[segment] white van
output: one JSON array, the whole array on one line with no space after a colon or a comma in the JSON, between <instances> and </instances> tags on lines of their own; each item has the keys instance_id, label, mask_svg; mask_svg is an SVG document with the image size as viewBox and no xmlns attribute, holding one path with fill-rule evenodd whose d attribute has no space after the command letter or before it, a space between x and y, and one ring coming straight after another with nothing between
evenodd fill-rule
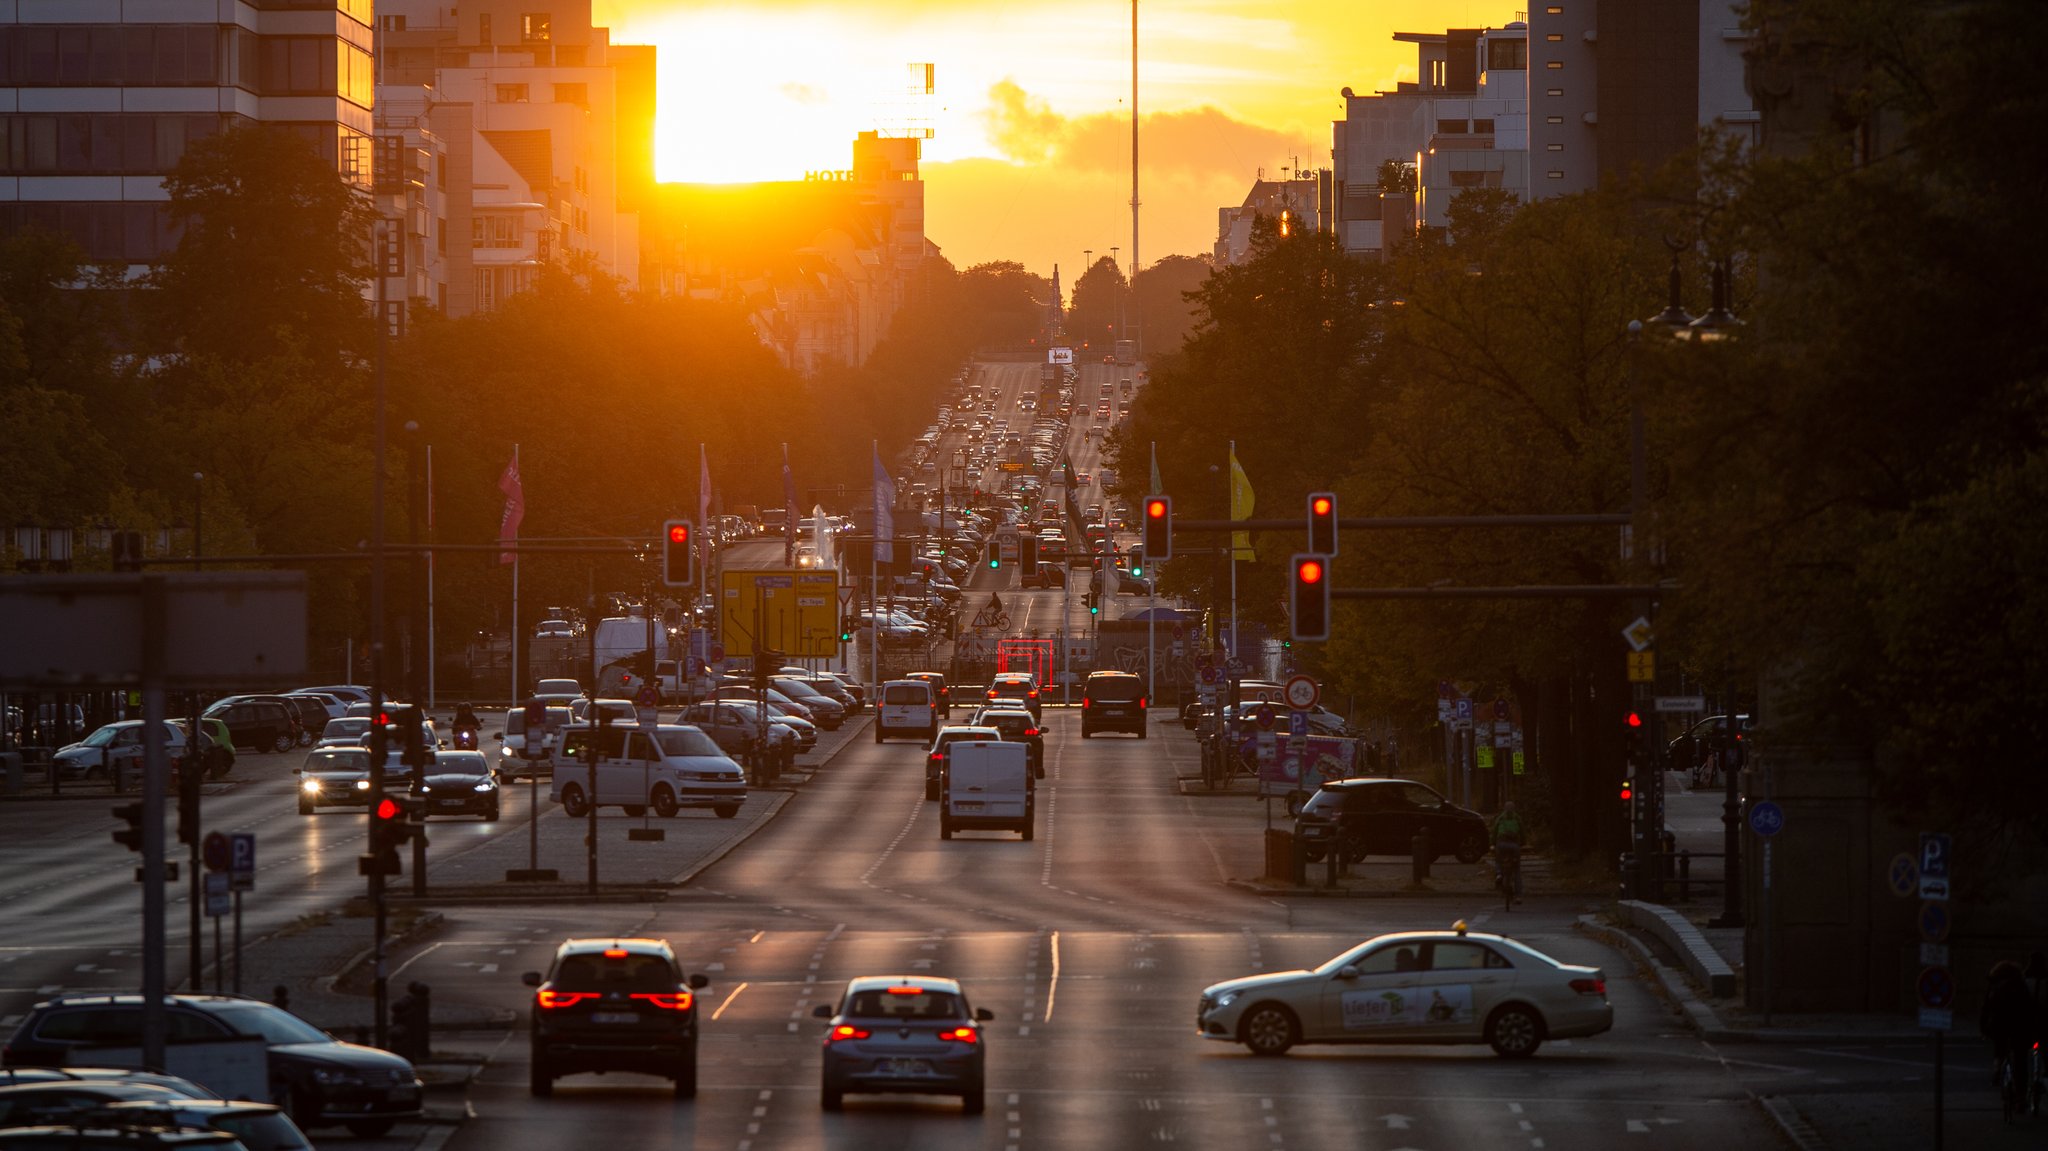
<instances>
[{"instance_id":1,"label":"white van","mask_svg":"<svg viewBox=\"0 0 2048 1151\"><path fill-rule=\"evenodd\" d=\"M573 726L562 730L550 795L572 819L583 817L595 806L616 806L635 816L650 808L664 818L672 816L682 807L712 807L719 818L733 818L747 797L744 770L724 753L710 736L693 726L664 724L653 728L607 723L601 727ZM593 798L590 766L594 757L596 767Z\"/></svg>"},{"instance_id":2,"label":"white van","mask_svg":"<svg viewBox=\"0 0 2048 1151\"><path fill-rule=\"evenodd\" d=\"M913 738L928 743L935 737L938 725L937 713L931 685L922 679L889 680L883 685L875 723L875 742L879 744L892 736Z\"/></svg>"},{"instance_id":3,"label":"white van","mask_svg":"<svg viewBox=\"0 0 2048 1151\"><path fill-rule=\"evenodd\" d=\"M1027 842L1034 838L1035 806L1035 780L1029 764L1028 749L1024 743L993 740L958 741L950 746L940 792L940 838L951 839L955 830L1017 830Z\"/></svg>"}]
</instances>

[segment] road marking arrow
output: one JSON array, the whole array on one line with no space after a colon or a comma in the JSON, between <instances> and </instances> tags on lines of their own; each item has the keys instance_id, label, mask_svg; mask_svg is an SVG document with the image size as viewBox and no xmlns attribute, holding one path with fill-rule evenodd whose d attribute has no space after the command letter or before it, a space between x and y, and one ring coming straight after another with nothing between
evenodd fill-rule
<instances>
[{"instance_id":1,"label":"road marking arrow","mask_svg":"<svg viewBox=\"0 0 2048 1151\"><path fill-rule=\"evenodd\" d=\"M1408 1129L1413 1117L1397 1114L1387 1114L1378 1118L1384 1123L1389 1130L1401 1129Z\"/></svg>"}]
</instances>

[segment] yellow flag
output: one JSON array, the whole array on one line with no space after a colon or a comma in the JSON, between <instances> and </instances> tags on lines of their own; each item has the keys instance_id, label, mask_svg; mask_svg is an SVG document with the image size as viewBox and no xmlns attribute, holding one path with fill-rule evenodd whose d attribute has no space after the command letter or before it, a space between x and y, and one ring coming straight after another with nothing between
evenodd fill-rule
<instances>
[{"instance_id":1,"label":"yellow flag","mask_svg":"<svg viewBox=\"0 0 2048 1151\"><path fill-rule=\"evenodd\" d=\"M1230 517L1233 521L1250 519L1256 505L1254 492L1235 454L1233 443L1230 454ZM1232 535L1232 555L1234 559L1249 561L1256 560L1248 531L1234 531Z\"/></svg>"}]
</instances>

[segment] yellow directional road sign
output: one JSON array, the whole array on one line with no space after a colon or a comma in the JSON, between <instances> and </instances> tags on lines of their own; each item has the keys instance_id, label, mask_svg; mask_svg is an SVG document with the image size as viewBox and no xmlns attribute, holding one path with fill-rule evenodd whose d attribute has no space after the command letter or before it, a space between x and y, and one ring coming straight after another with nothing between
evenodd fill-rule
<instances>
[{"instance_id":1,"label":"yellow directional road sign","mask_svg":"<svg viewBox=\"0 0 2048 1151\"><path fill-rule=\"evenodd\" d=\"M727 570L721 574L718 611L721 644L728 655L751 655L763 649L789 656L833 656L839 651L838 576L833 570L779 569Z\"/></svg>"}]
</instances>

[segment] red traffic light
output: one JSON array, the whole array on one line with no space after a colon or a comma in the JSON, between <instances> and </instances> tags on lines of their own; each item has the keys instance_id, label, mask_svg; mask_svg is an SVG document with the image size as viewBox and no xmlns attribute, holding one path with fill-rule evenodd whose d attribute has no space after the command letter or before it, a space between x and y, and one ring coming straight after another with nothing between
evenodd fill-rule
<instances>
[{"instance_id":1,"label":"red traffic light","mask_svg":"<svg viewBox=\"0 0 2048 1151\"><path fill-rule=\"evenodd\" d=\"M1302 559L1297 566L1297 577L1302 584L1315 584L1320 583L1324 575L1324 565L1319 559Z\"/></svg>"},{"instance_id":2,"label":"red traffic light","mask_svg":"<svg viewBox=\"0 0 2048 1151\"><path fill-rule=\"evenodd\" d=\"M1624 781L1621 785L1619 798L1623 801L1630 801L1633 797L1633 781Z\"/></svg>"},{"instance_id":3,"label":"red traffic light","mask_svg":"<svg viewBox=\"0 0 2048 1151\"><path fill-rule=\"evenodd\" d=\"M1330 514L1332 507L1332 500L1326 496L1318 496L1313 499L1311 505L1312 515L1323 516Z\"/></svg>"},{"instance_id":4,"label":"red traffic light","mask_svg":"<svg viewBox=\"0 0 2048 1151\"><path fill-rule=\"evenodd\" d=\"M1151 519L1163 519L1167 513L1167 502L1161 499L1151 499L1146 501L1146 516Z\"/></svg>"},{"instance_id":5,"label":"red traffic light","mask_svg":"<svg viewBox=\"0 0 2048 1151\"><path fill-rule=\"evenodd\" d=\"M400 818L403 814L402 809L396 801L389 797L383 797L375 809L375 817L380 821L388 821Z\"/></svg>"},{"instance_id":6,"label":"red traffic light","mask_svg":"<svg viewBox=\"0 0 2048 1151\"><path fill-rule=\"evenodd\" d=\"M688 542L690 531L689 525L685 523L675 523L668 526L668 538L670 542L680 544Z\"/></svg>"},{"instance_id":7,"label":"red traffic light","mask_svg":"<svg viewBox=\"0 0 2048 1151\"><path fill-rule=\"evenodd\" d=\"M1643 723L1641 716L1639 712L1632 711L1628 714L1627 723L1630 728L1640 728Z\"/></svg>"}]
</instances>

